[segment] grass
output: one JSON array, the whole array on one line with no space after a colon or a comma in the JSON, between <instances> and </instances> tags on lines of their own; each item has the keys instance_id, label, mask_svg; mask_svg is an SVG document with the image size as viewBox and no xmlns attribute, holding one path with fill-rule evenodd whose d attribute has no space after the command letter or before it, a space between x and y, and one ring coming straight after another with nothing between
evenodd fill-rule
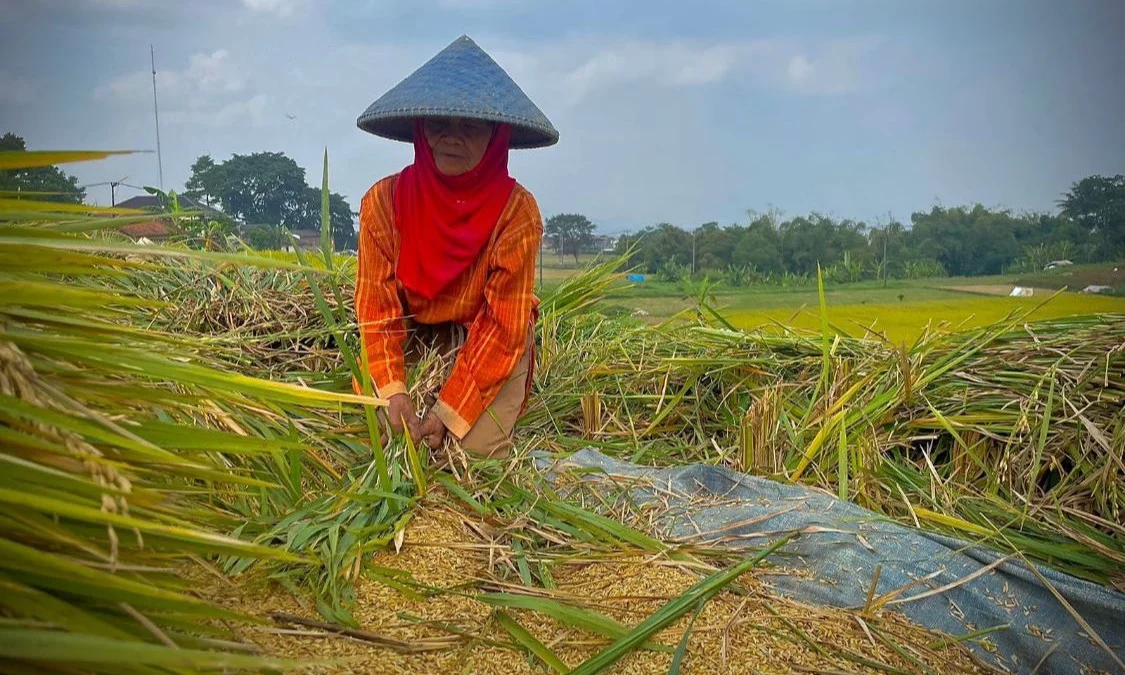
<instances>
[{"instance_id":1,"label":"grass","mask_svg":"<svg viewBox=\"0 0 1125 675\"><path fill-rule=\"evenodd\" d=\"M1024 274L1016 276L1015 283L1022 285L1058 289L1065 287L1077 291L1089 285L1111 286L1115 295L1125 295L1125 260L1116 263L1091 265L1077 265L1061 267L1032 274Z\"/></svg>"}]
</instances>

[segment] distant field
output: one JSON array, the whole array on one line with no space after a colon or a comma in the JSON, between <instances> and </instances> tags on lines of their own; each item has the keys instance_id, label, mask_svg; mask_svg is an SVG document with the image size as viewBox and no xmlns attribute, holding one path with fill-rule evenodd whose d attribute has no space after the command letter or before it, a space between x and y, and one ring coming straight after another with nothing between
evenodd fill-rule
<instances>
[{"instance_id":1,"label":"distant field","mask_svg":"<svg viewBox=\"0 0 1125 675\"><path fill-rule=\"evenodd\" d=\"M881 282L870 281L844 285L830 285L825 289L830 323L846 333L862 337L872 329L896 342L913 341L928 327L932 330L968 329L1001 320L1016 311L1030 310L1048 301L1028 318L1035 320L1098 313L1125 313L1125 296L1106 296L1064 292L1047 301L1060 288L1080 289L1096 281L1125 291L1125 279L1109 265L1066 268L1020 278L1016 275L889 282L885 288ZM778 324L817 331L821 326L815 283L800 287L755 286L740 288L717 286L710 301L736 326L750 328ZM695 306L695 299L689 295L689 285L648 280L639 284L623 284L605 299L606 309L640 314L652 322L667 319ZM575 269L545 268L545 285L554 286ZM1006 295L1015 284L1036 288L1033 298L1013 298Z\"/></svg>"},{"instance_id":2,"label":"distant field","mask_svg":"<svg viewBox=\"0 0 1125 675\"><path fill-rule=\"evenodd\" d=\"M573 256L560 257L548 252L543 258L541 267L543 284L548 286L559 282L573 275L586 267L595 260L597 256L586 254L580 255L577 264ZM539 279L539 270L537 269L537 279Z\"/></svg>"},{"instance_id":3,"label":"distant field","mask_svg":"<svg viewBox=\"0 0 1125 675\"><path fill-rule=\"evenodd\" d=\"M1027 286L1040 286L1054 288L1067 287L1071 290L1079 291L1089 285L1111 286L1117 295L1125 295L1125 261L1114 264L1066 266L1030 275L1023 275L1014 279L1015 283Z\"/></svg>"},{"instance_id":4,"label":"distant field","mask_svg":"<svg viewBox=\"0 0 1125 675\"><path fill-rule=\"evenodd\" d=\"M943 301L828 305L829 322L846 333L856 336L874 333L884 335L893 342L913 341L929 326L931 330L951 331L982 326L1001 320L1017 311L1022 312L1034 309L1045 301L1046 297L1035 298L988 297L979 296L951 296ZM1104 297L1064 293L1046 302L1029 316L1029 320L1035 320L1098 313L1125 313L1125 298ZM752 328L776 323L804 329L819 330L821 325L819 309L813 305L796 311L777 309L728 312L723 315L737 327Z\"/></svg>"}]
</instances>

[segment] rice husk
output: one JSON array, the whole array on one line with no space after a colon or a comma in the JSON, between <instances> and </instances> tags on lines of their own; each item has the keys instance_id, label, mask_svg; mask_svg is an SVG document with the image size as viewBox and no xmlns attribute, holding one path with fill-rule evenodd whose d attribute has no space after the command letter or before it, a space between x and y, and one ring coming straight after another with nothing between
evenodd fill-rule
<instances>
[{"instance_id":1,"label":"rice husk","mask_svg":"<svg viewBox=\"0 0 1125 675\"><path fill-rule=\"evenodd\" d=\"M429 501L420 507L406 532L400 551L384 550L372 556L369 569L388 568L409 573L416 582L452 591L427 598L410 597L368 575L358 581L353 614L361 629L432 651L404 653L358 640L294 625L240 627L240 637L270 655L311 662L313 673L543 673L548 668L525 653L493 643L514 644L507 632L492 620L493 608L473 598L477 587L502 585L496 574L505 567L506 546L479 535L489 527L468 528L469 517ZM813 642L828 654L844 652L912 673L918 667L866 632L856 613L836 609L812 607L777 596L752 571L739 579L739 593L725 589L705 606L692 629L682 673L881 672L839 656L825 656L805 640ZM608 555L555 561L551 570L557 590L526 589L600 611L632 627L700 579L679 564L664 559ZM864 619L936 673L989 673L960 644L937 649L928 646L940 637L891 612ZM204 593L229 608L264 620L277 611L319 620L313 601L295 597L276 585L250 581L234 585L210 583ZM557 654L571 668L610 644L606 639L525 610L509 610L509 614ZM674 657L671 653L637 650L620 659L609 673L667 673ZM656 641L675 648L691 618L686 615L656 636Z\"/></svg>"}]
</instances>

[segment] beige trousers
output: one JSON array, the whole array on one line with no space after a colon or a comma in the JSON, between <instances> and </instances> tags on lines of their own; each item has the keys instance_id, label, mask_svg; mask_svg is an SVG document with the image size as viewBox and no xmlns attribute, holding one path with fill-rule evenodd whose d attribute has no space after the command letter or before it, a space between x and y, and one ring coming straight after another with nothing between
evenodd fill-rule
<instances>
[{"instance_id":1,"label":"beige trousers","mask_svg":"<svg viewBox=\"0 0 1125 675\"><path fill-rule=\"evenodd\" d=\"M460 441L461 447L471 454L480 457L503 458L511 453L513 444L511 438L517 421L525 406L530 388L534 340L534 330L530 332L523 355L512 373L503 385L494 401ZM466 330L458 324L414 324L408 327L408 336L403 346L405 365L409 368L415 366L429 350L436 350L441 356L455 358L466 336ZM437 392L429 392L425 397L427 404L432 405L436 399Z\"/></svg>"}]
</instances>

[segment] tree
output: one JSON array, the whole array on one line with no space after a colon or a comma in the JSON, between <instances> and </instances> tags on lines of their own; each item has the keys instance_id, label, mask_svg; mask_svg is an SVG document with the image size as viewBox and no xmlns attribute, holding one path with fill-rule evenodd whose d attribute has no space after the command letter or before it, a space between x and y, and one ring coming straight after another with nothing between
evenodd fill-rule
<instances>
[{"instance_id":1,"label":"tree","mask_svg":"<svg viewBox=\"0 0 1125 675\"><path fill-rule=\"evenodd\" d=\"M356 250L358 246L358 234L354 227L356 213L352 211L345 198L337 193L329 193L329 209L334 250L338 251L347 250ZM300 208L300 214L292 220L297 225L293 229L319 230L321 226L321 189L307 187Z\"/></svg>"},{"instance_id":2,"label":"tree","mask_svg":"<svg viewBox=\"0 0 1125 675\"><path fill-rule=\"evenodd\" d=\"M47 192L59 194L41 195L34 195L34 200L81 204L85 198L85 190L79 186L77 178L64 172L54 165L27 169L0 171L0 190L19 192ZM27 151L25 139L12 133L6 133L0 140L0 151Z\"/></svg>"},{"instance_id":3,"label":"tree","mask_svg":"<svg viewBox=\"0 0 1125 675\"><path fill-rule=\"evenodd\" d=\"M544 235L550 238L557 253L561 256L569 253L573 255L577 265L580 252L593 241L595 225L584 216L579 214L557 214L547 219L544 229Z\"/></svg>"},{"instance_id":4,"label":"tree","mask_svg":"<svg viewBox=\"0 0 1125 675\"><path fill-rule=\"evenodd\" d=\"M1104 259L1114 259L1125 254L1125 175L1118 174L1112 177L1096 175L1087 177L1074 184L1059 203L1063 215L1076 221L1084 227L1097 241L1100 257Z\"/></svg>"},{"instance_id":5,"label":"tree","mask_svg":"<svg viewBox=\"0 0 1125 675\"><path fill-rule=\"evenodd\" d=\"M248 224L263 224L299 229L299 221L304 218L306 191L305 171L283 153L261 152L248 155L236 155L217 165L206 155L199 158L192 167L193 172L187 183L188 195L216 201L226 213Z\"/></svg>"},{"instance_id":6,"label":"tree","mask_svg":"<svg viewBox=\"0 0 1125 675\"><path fill-rule=\"evenodd\" d=\"M226 214L243 221L248 235L253 231L253 240L265 245L276 246L284 240L280 230L320 230L321 191L306 184L305 171L283 153L261 152L248 155L236 155L218 164L208 155L200 156L192 166L192 173L185 185L185 194L210 205L218 205ZM357 235L354 226L356 214L342 195L330 192L329 203L333 241L337 250L356 249ZM254 227L260 225L277 232L273 236Z\"/></svg>"},{"instance_id":7,"label":"tree","mask_svg":"<svg viewBox=\"0 0 1125 675\"><path fill-rule=\"evenodd\" d=\"M215 170L215 164L210 155L201 155L191 167L191 176L185 184L184 195L210 206L218 202L217 191L222 187L219 181L221 177Z\"/></svg>"},{"instance_id":8,"label":"tree","mask_svg":"<svg viewBox=\"0 0 1125 675\"><path fill-rule=\"evenodd\" d=\"M696 253L696 270L725 270L729 267L732 258L733 244L735 233L729 228L721 228L717 222L708 222L696 229L693 235Z\"/></svg>"},{"instance_id":9,"label":"tree","mask_svg":"<svg viewBox=\"0 0 1125 675\"><path fill-rule=\"evenodd\" d=\"M835 234L835 224L831 219L814 212L807 217L799 216L780 224L780 245L781 261L787 271L812 275L816 274L818 264L823 267L830 265L839 258L841 251L837 246Z\"/></svg>"},{"instance_id":10,"label":"tree","mask_svg":"<svg viewBox=\"0 0 1125 675\"><path fill-rule=\"evenodd\" d=\"M738 238L732 253L732 263L737 266L746 266L761 273L770 274L784 271L780 253L780 239L775 219L770 215L756 216L747 228L738 228L743 231Z\"/></svg>"},{"instance_id":11,"label":"tree","mask_svg":"<svg viewBox=\"0 0 1125 675\"><path fill-rule=\"evenodd\" d=\"M906 260L907 238L908 234L903 224L889 217L887 222L880 227L869 230L868 235L869 247L874 268L879 278L885 280L893 275L898 277Z\"/></svg>"},{"instance_id":12,"label":"tree","mask_svg":"<svg viewBox=\"0 0 1125 675\"><path fill-rule=\"evenodd\" d=\"M965 207L944 208L935 205L929 213L914 213L911 218L913 225L911 236L914 242L916 257L934 259L952 276L974 276L1000 273L1021 255L1022 249L1015 236L1021 222L1005 210L993 211L978 204L971 208Z\"/></svg>"}]
</instances>

